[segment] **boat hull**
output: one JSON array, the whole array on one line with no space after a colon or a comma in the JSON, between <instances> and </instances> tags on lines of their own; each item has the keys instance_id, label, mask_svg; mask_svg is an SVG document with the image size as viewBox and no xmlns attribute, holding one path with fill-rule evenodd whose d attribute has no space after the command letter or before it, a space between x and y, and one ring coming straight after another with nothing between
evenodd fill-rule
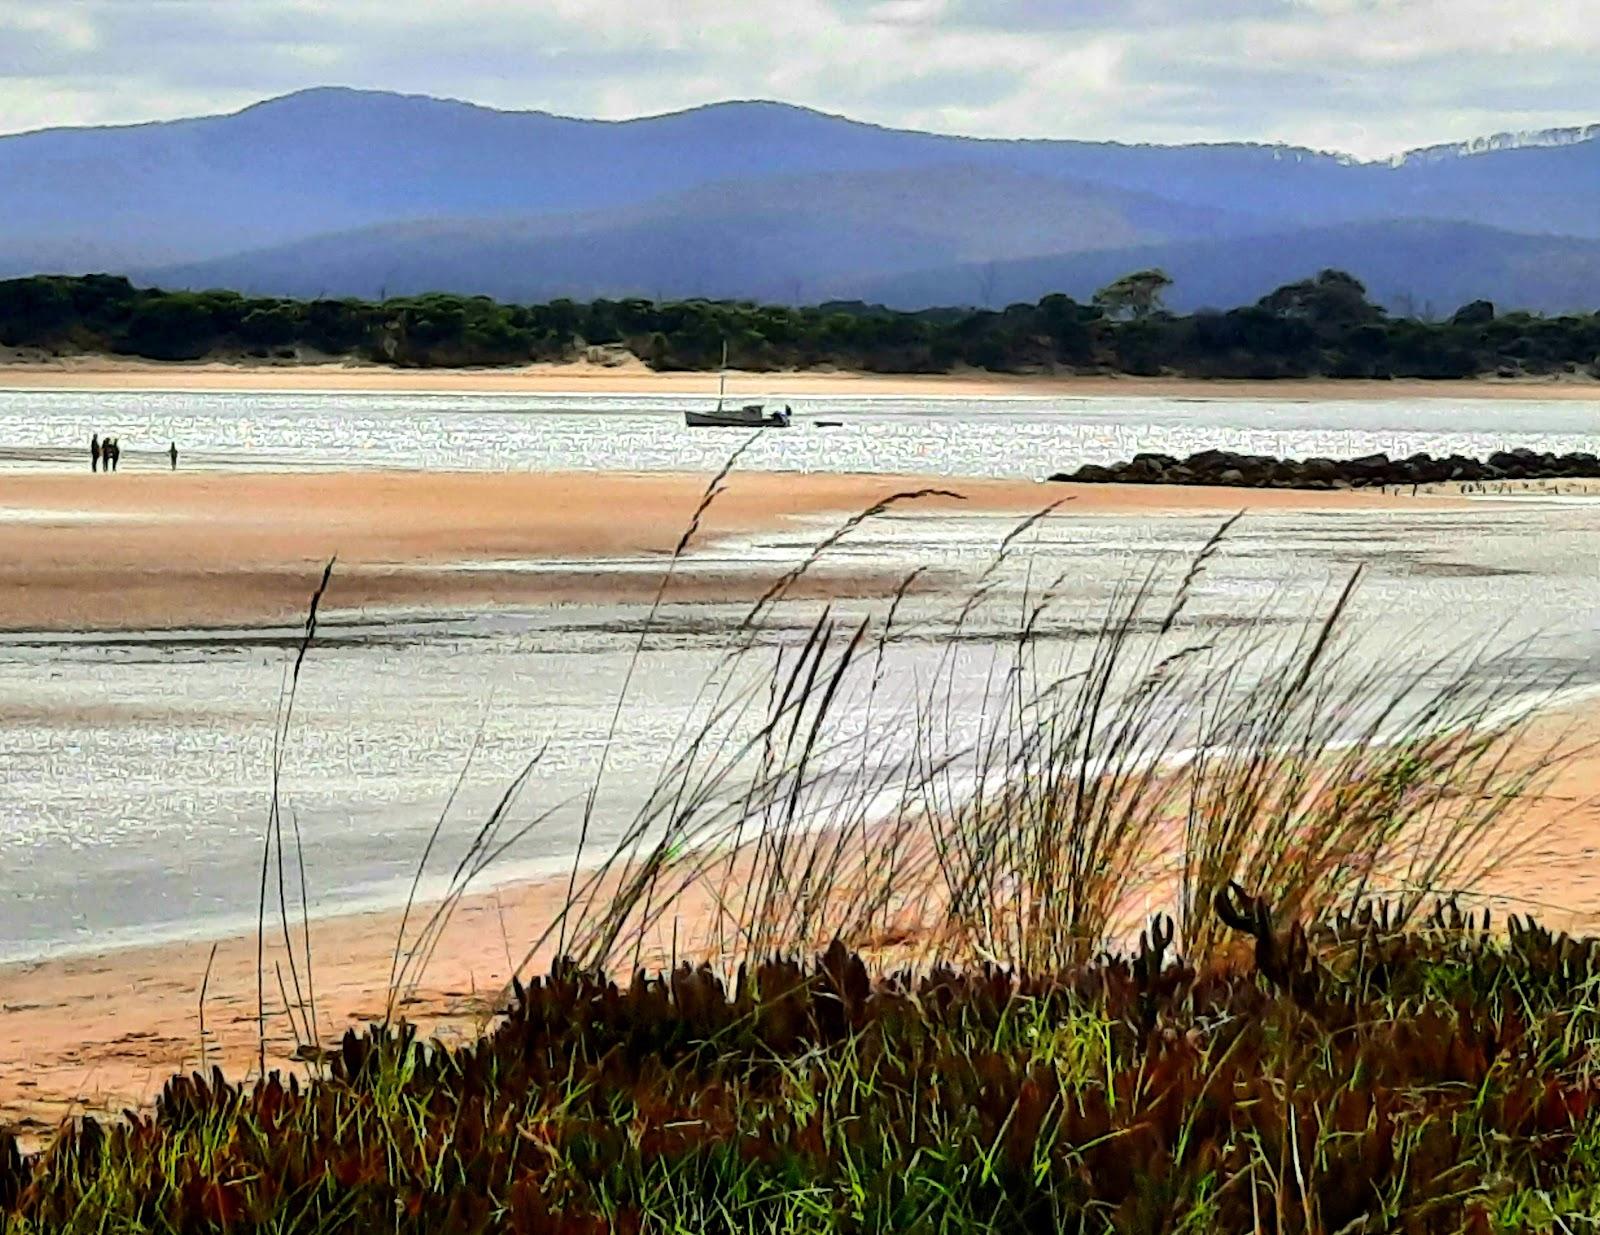
<instances>
[{"instance_id":1,"label":"boat hull","mask_svg":"<svg viewBox=\"0 0 1600 1235\"><path fill-rule=\"evenodd\" d=\"M685 422L687 427L760 428L789 428L790 420L782 413L767 413L757 416L751 416L734 413L701 412L685 411Z\"/></svg>"}]
</instances>

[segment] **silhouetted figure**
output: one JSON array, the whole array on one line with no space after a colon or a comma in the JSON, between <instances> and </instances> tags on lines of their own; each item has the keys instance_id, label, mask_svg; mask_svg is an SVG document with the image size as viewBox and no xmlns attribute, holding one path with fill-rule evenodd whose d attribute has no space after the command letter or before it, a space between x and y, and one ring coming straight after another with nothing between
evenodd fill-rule
<instances>
[{"instance_id":1,"label":"silhouetted figure","mask_svg":"<svg viewBox=\"0 0 1600 1235\"><path fill-rule=\"evenodd\" d=\"M175 471L178 464L178 451L174 440L169 444L169 455L171 470Z\"/></svg>"},{"instance_id":2,"label":"silhouetted figure","mask_svg":"<svg viewBox=\"0 0 1600 1235\"><path fill-rule=\"evenodd\" d=\"M117 439L108 439L103 449L106 457L108 469L114 472L117 471L120 461L120 446Z\"/></svg>"},{"instance_id":3,"label":"silhouetted figure","mask_svg":"<svg viewBox=\"0 0 1600 1235\"><path fill-rule=\"evenodd\" d=\"M102 448L100 438L96 432L91 439L91 472L98 472L100 465L102 453Z\"/></svg>"}]
</instances>

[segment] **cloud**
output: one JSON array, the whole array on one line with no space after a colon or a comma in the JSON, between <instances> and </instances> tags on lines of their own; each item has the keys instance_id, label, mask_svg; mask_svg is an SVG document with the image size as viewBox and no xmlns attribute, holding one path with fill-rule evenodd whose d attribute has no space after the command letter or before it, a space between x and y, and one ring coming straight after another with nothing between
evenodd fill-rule
<instances>
[{"instance_id":1,"label":"cloud","mask_svg":"<svg viewBox=\"0 0 1600 1235\"><path fill-rule=\"evenodd\" d=\"M140 121L239 108L266 96L324 83L447 95L498 106L620 118L729 98L777 98L886 124L988 135L1137 140L1281 140L1368 155L1508 129L1600 121L1600 23L1593 22L1593 0L1418 0L736 0L453 0L448 5L366 0L0 0L0 132L52 125Z\"/></svg>"}]
</instances>

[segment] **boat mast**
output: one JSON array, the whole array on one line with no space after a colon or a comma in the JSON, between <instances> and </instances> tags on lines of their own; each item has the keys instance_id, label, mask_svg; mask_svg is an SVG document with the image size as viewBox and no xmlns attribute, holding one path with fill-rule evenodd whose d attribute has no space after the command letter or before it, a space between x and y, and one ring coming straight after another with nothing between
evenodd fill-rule
<instances>
[{"instance_id":1,"label":"boat mast","mask_svg":"<svg viewBox=\"0 0 1600 1235\"><path fill-rule=\"evenodd\" d=\"M726 340L724 340L722 348L722 356L719 377L719 392L716 411L721 412L723 408L728 350Z\"/></svg>"}]
</instances>

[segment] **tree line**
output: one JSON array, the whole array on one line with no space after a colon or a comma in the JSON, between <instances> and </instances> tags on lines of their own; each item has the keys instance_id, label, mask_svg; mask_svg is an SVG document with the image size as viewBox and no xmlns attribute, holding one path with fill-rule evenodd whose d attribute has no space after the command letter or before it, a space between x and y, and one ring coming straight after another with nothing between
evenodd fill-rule
<instances>
[{"instance_id":1,"label":"tree line","mask_svg":"<svg viewBox=\"0 0 1600 1235\"><path fill-rule=\"evenodd\" d=\"M0 346L60 353L111 353L168 361L248 357L302 360L319 356L352 357L403 367L500 366L575 359L594 347L624 348L656 371L715 369L726 344L730 366L757 371L828 366L885 373L944 373L963 366L1002 373L1091 372L1236 378L1335 377L1458 377L1585 372L1600 377L1600 315L1501 313L1488 301L1474 301L1439 322L1392 315L1371 301L1358 279L1334 269L1276 289L1253 305L1181 315L1166 311L1161 298L1172 280L1151 269L1119 278L1084 304L1060 293L997 311L951 308L904 312L852 301L793 307L723 301L557 300L537 305L504 304L485 297L433 294L384 300L258 298L227 291L177 292L140 288L116 275L42 276L0 281Z\"/></svg>"}]
</instances>

